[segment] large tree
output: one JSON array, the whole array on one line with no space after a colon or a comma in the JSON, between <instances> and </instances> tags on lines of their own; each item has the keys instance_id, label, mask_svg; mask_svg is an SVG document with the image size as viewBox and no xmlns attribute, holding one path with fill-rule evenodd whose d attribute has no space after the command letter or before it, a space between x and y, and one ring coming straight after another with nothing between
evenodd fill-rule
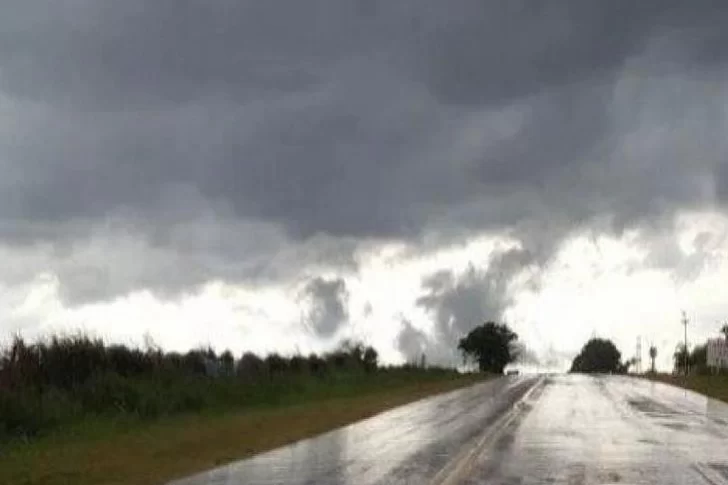
<instances>
[{"instance_id":1,"label":"large tree","mask_svg":"<svg viewBox=\"0 0 728 485\"><path fill-rule=\"evenodd\" d=\"M458 348L463 354L464 359L476 362L480 371L502 373L506 365L514 361L517 357L514 344L519 337L506 325L493 322L487 322L475 328L459 341Z\"/></svg>"},{"instance_id":2,"label":"large tree","mask_svg":"<svg viewBox=\"0 0 728 485\"><path fill-rule=\"evenodd\" d=\"M579 354L575 357L572 363L571 372L592 373L619 373L626 372L628 364L621 364L621 354L612 341L607 339L593 338L586 343Z\"/></svg>"}]
</instances>

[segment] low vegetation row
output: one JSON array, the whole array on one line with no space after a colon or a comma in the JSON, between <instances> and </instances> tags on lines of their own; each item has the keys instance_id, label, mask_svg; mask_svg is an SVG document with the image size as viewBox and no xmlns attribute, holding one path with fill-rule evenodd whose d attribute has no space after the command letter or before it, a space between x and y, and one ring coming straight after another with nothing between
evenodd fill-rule
<instances>
[{"instance_id":1,"label":"low vegetation row","mask_svg":"<svg viewBox=\"0 0 728 485\"><path fill-rule=\"evenodd\" d=\"M17 338L0 350L0 439L28 439L85 418L122 415L148 419L185 412L263 407L352 395L373 388L415 379L421 380L456 371L431 367L425 370L413 365L383 367L378 364L378 355L375 349L360 343L345 341L334 351L324 354L286 356L273 354L261 357L249 352L236 358L229 350L218 354L211 348L192 350L186 353L166 352L154 345L143 349L120 345L107 345L101 340L82 335L50 337L33 343Z\"/></svg>"},{"instance_id":2,"label":"low vegetation row","mask_svg":"<svg viewBox=\"0 0 728 485\"><path fill-rule=\"evenodd\" d=\"M145 420L180 414L261 408L307 403L318 400L363 395L377 391L447 379L457 374L456 370L430 366L409 364L401 366L381 366L377 350L360 342L345 341L329 353L286 356L274 353L262 357L249 352L236 356L230 351L218 353L211 348L198 348L185 353L167 352L150 342L141 348L109 343L83 334L51 336L31 343L19 337L0 347L0 441L16 440L27 441L62 427L90 419L122 417ZM506 325L488 322L475 328L460 340L458 347L467 366L491 374L502 374L505 366L517 357L517 336Z\"/></svg>"}]
</instances>

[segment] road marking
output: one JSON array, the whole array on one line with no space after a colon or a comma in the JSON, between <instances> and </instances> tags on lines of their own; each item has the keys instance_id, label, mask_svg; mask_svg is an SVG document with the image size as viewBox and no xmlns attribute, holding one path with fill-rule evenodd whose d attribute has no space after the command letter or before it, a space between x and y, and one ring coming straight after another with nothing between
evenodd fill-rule
<instances>
[{"instance_id":1,"label":"road marking","mask_svg":"<svg viewBox=\"0 0 728 485\"><path fill-rule=\"evenodd\" d=\"M695 463L692 468L703 477L706 481L712 485L728 485L728 480L724 476L715 470L711 466L700 463Z\"/></svg>"},{"instance_id":2,"label":"road marking","mask_svg":"<svg viewBox=\"0 0 728 485\"><path fill-rule=\"evenodd\" d=\"M546 377L540 376L525 394L514 402L508 410L491 425L472 447L466 447L438 472L431 481L431 485L450 485L458 483L468 476L478 458L493 444L499 439L504 431L517 419L532 408L528 401L537 389L542 388Z\"/></svg>"}]
</instances>

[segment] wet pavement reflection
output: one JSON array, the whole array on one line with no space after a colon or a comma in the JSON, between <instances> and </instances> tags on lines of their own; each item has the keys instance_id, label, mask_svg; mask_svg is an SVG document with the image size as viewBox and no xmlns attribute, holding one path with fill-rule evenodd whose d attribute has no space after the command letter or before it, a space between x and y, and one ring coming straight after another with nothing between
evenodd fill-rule
<instances>
[{"instance_id":1,"label":"wet pavement reflection","mask_svg":"<svg viewBox=\"0 0 728 485\"><path fill-rule=\"evenodd\" d=\"M694 393L663 384L629 377L607 376L590 377L569 375L549 377L536 404L497 449L483 452L475 469L463 483L541 484L546 483L585 484L728 484L728 405Z\"/></svg>"},{"instance_id":2,"label":"wet pavement reflection","mask_svg":"<svg viewBox=\"0 0 728 485\"><path fill-rule=\"evenodd\" d=\"M465 447L507 409L535 383L537 377L514 377L494 380L401 407L349 426L184 480L175 482L174 485L293 484L367 484L384 483L419 484L426 483L457 453Z\"/></svg>"},{"instance_id":3,"label":"wet pavement reflection","mask_svg":"<svg viewBox=\"0 0 728 485\"><path fill-rule=\"evenodd\" d=\"M173 485L292 484L410 484L444 483L529 485L534 484L728 484L728 405L691 392L637 378L610 376L557 375L504 378L404 406L353 425L177 482ZM467 466L459 466L466 456Z\"/></svg>"}]
</instances>

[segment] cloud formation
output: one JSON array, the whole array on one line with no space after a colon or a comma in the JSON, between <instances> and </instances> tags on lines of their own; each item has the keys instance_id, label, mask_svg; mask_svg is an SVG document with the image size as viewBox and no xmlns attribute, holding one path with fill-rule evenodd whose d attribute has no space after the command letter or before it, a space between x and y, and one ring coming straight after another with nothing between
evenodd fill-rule
<instances>
[{"instance_id":1,"label":"cloud formation","mask_svg":"<svg viewBox=\"0 0 728 485\"><path fill-rule=\"evenodd\" d=\"M349 318L348 305L348 293L345 280L339 278L333 279L326 279L318 277L309 280L303 290L303 297L308 305L305 318L305 322L317 337L327 338L333 336L341 326L347 323Z\"/></svg>"},{"instance_id":2,"label":"cloud formation","mask_svg":"<svg viewBox=\"0 0 728 485\"><path fill-rule=\"evenodd\" d=\"M728 10L712 2L564 0L540 4L521 0L499 4L470 0L442 1L316 0L308 2L205 0L75 0L61 3L48 0L8 5L0 22L0 247L13 258L12 270L0 275L6 285L31 281L41 272L58 275L62 297L71 304L109 299L145 287L169 298L215 279L259 286L322 270L354 271L362 249L397 240L417 248L432 240L445 244L486 232L505 233L520 242L520 252L500 255L495 270L474 268L462 275L442 271L427 278L419 305L433 315L439 332L450 337L482 318L497 317L508 302L508 282L521 266L545 264L570 233L587 228L618 233L637 227L655 231L645 244L654 249L651 261L674 269L674 236L668 223L679 210L709 208L723 211L728 200L728 110L724 107ZM342 280L313 280L308 295L323 309L311 320L318 334L331 335L345 318ZM690 276L701 260L678 263L677 274Z\"/></svg>"},{"instance_id":3,"label":"cloud formation","mask_svg":"<svg viewBox=\"0 0 728 485\"><path fill-rule=\"evenodd\" d=\"M504 313L513 302L514 286L535 290L539 285L539 274L535 270L536 262L532 254L520 247L494 251L484 267L477 267L471 262L464 271L442 269L423 277L421 284L421 293L414 303L435 323L429 332L415 326L405 318L400 318L400 326L395 342L396 349L409 361L416 361L423 353L427 355L428 361L437 364L457 364L460 359L457 350L457 342L476 326L488 321L503 321ZM532 363L538 357L523 346L521 354Z\"/></svg>"},{"instance_id":4,"label":"cloud formation","mask_svg":"<svg viewBox=\"0 0 728 485\"><path fill-rule=\"evenodd\" d=\"M428 348L431 348L432 344L428 338L425 332L413 326L410 321L403 319L401 322L401 328L397 336L395 344L396 348L402 355L407 363L419 363L423 354L427 355Z\"/></svg>"}]
</instances>

